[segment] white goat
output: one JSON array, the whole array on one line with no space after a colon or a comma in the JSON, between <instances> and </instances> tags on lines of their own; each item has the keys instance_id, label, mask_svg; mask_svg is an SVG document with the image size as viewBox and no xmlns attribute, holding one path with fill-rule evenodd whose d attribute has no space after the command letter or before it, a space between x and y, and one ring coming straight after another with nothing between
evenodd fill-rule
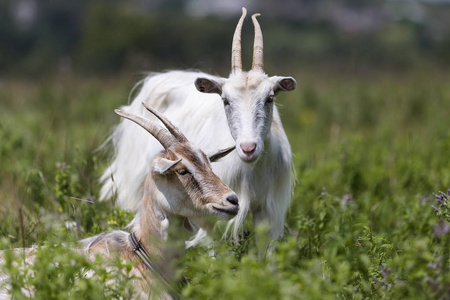
<instances>
[{"instance_id":1,"label":"white goat","mask_svg":"<svg viewBox=\"0 0 450 300\"><path fill-rule=\"evenodd\" d=\"M270 223L272 239L277 239L283 235L286 212L291 198L293 166L290 145L283 129L279 114L274 102L276 95L281 91L293 91L296 87L296 82L292 77L268 76L263 72L263 41L261 29L256 19L260 14L254 14L252 18L255 29L254 51L252 71L246 72L242 71L241 52L241 32L246 13L244 9L235 31L232 46L232 66L229 78L223 78L199 72L185 71L174 71L152 74L143 80L140 92L131 104L122 108L136 114L147 115L139 104L143 102L161 111L169 118L185 133L187 137L203 149L210 149L217 145L224 146L234 142L237 151L213 166L214 172L237 193L240 200L240 209L238 215L228 225L234 224L234 237L236 237L248 212L252 211L255 225L263 221ZM120 207L136 211L143 191L143 183L148 172L148 163L160 150L160 146L154 142L143 138L141 133L135 130L133 124L121 121L112 136L115 153L114 159L101 178L102 183L101 199L106 199L117 195L117 202ZM194 244L205 234L200 229Z\"/></svg>"},{"instance_id":2,"label":"white goat","mask_svg":"<svg viewBox=\"0 0 450 300\"><path fill-rule=\"evenodd\" d=\"M139 116L116 110L117 114L134 122L141 126L154 136L164 149L151 161L150 168L145 181L142 202L135 217L128 227L132 233L116 230L91 237L81 241L82 251L89 255L99 254L107 258L119 256L124 259L137 262L129 274L137 277L136 284L140 289L140 298L147 299L151 296L161 298L171 298L166 292L155 296L155 279L167 274L167 265L170 258L165 255L165 243L168 233L169 220L177 216L187 219L191 223L204 228L212 228L217 218L228 220L238 214L239 208L237 195L214 174L209 163L222 158L232 151L235 147L225 149L208 156L198 148L194 147L178 129L165 117L150 107L145 107L166 126L167 130L159 125ZM0 276L2 280L7 280L7 276ZM6 295L5 291L0 291L0 295Z\"/></svg>"}]
</instances>

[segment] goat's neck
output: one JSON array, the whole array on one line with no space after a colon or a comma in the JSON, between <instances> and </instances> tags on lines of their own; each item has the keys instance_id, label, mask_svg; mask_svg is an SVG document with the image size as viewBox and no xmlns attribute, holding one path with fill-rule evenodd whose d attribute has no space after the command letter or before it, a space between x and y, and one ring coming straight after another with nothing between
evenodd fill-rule
<instances>
[{"instance_id":1,"label":"goat's neck","mask_svg":"<svg viewBox=\"0 0 450 300\"><path fill-rule=\"evenodd\" d=\"M166 242L164 242L167 238L169 221L168 217L169 213L160 206L156 200L161 195L150 173L146 180L144 190L144 196L142 200L142 205L139 211L130 225L131 229L149 254L152 260L153 267L157 269L157 273L167 280L173 277L175 271L169 265L174 258L179 256L182 250L171 243L169 248ZM171 218L176 217L172 213Z\"/></svg>"},{"instance_id":2,"label":"goat's neck","mask_svg":"<svg viewBox=\"0 0 450 300\"><path fill-rule=\"evenodd\" d=\"M167 215L164 211L158 204L156 200L157 194L158 192L154 181L150 173L146 181L144 189L144 196L142 200L142 205L131 225L132 230L147 249L155 249L156 244L160 244L161 240L166 240L168 221Z\"/></svg>"}]
</instances>

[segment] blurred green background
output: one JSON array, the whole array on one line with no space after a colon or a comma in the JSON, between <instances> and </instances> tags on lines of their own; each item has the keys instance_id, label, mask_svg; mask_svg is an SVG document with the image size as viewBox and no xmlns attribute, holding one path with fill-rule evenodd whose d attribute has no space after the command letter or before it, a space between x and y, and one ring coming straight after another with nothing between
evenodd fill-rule
<instances>
[{"instance_id":1,"label":"blurred green background","mask_svg":"<svg viewBox=\"0 0 450 300\"><path fill-rule=\"evenodd\" d=\"M282 299L390 298L405 299L444 298L450 294L448 233L450 204L440 207L431 193L450 189L450 0L407 1L245 0L210 1L204 0L134 0L126 1L0 0L0 230L3 248L28 246L34 243L57 243L86 236L125 225L131 216L114 208L113 202L98 203L99 177L108 162L108 147L98 150L119 120L112 110L128 102L132 88L147 72L171 69L198 69L227 77L230 69L231 39L243 5L251 14L259 12L264 38L265 69L268 75L292 75L299 83L297 91L280 95L277 100L285 129L292 146L298 180L287 219L286 238L278 243L274 254L265 262L258 261L253 238L227 249L216 249L217 261L201 249L191 250L181 264L186 284L181 291L186 298L263 299ZM243 68L250 68L252 57L253 27L248 16L243 29ZM64 230L67 220L77 225L63 234L54 231L54 226ZM63 296L74 286L58 286ZM47 289L54 290L53 281L47 281Z\"/></svg>"},{"instance_id":2,"label":"blurred green background","mask_svg":"<svg viewBox=\"0 0 450 300\"><path fill-rule=\"evenodd\" d=\"M261 23L265 39L266 66L268 72L283 70L289 73L296 72L306 67L335 66L347 70L381 68L410 68L428 61L440 67L448 67L450 63L450 12L449 1L440 0L428 1L399 0L375 1L345 0L339 1L322 0L318 1L295 0L283 1L283 5L273 0L262 1L151 0L113 1L13 0L3 0L0 4L0 72L4 77L9 74L35 76L46 74L73 72L88 74L108 74L112 72L158 70L169 68L200 68L224 74L229 69L230 41L242 6L246 6L251 14L257 12L262 13ZM243 31L244 64L249 64L253 30L249 17Z\"/></svg>"}]
</instances>

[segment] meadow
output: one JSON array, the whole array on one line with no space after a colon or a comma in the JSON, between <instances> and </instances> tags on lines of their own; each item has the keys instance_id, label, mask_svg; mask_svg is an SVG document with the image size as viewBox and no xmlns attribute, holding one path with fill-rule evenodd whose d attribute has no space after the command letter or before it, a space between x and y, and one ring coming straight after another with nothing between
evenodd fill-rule
<instances>
[{"instance_id":1,"label":"meadow","mask_svg":"<svg viewBox=\"0 0 450 300\"><path fill-rule=\"evenodd\" d=\"M220 241L222 226L217 226L213 258L205 248L190 249L177 262L177 278L173 287L183 299L449 299L450 291L449 249L450 241L450 98L449 72L425 66L404 71L372 71L328 69L303 70L293 75L300 84L295 92L280 95L277 100L293 151L297 181L282 240L273 242L274 250L262 260L258 259L258 252L250 217L247 224L246 233L239 242ZM133 288L120 271L130 266L117 260L117 271L101 271L101 259L89 261L72 250L77 239L126 225L133 215L114 207L114 202L98 202L99 177L108 161L108 146L101 147L119 118L112 111L127 102L130 91L141 76L123 74L104 78L85 78L73 75L43 77L38 80L4 79L0 81L0 247L4 249L37 245L39 258L36 265L20 271L13 262L22 259L6 253L7 264L2 269L12 276L12 293L15 299L23 299L23 287L34 289L38 299L66 299L133 298ZM97 271L97 278L78 279L86 267ZM120 278L114 286L104 284L113 278ZM268 228L261 227L255 230L263 232Z\"/></svg>"}]
</instances>

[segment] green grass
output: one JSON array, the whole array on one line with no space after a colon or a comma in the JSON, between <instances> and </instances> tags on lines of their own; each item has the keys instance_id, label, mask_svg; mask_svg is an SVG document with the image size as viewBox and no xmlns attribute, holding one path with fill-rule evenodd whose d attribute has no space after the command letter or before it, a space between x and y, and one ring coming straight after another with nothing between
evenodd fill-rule
<instances>
[{"instance_id":1,"label":"green grass","mask_svg":"<svg viewBox=\"0 0 450 300\"><path fill-rule=\"evenodd\" d=\"M440 207L434 193L450 189L450 86L448 73L424 69L403 73L377 72L354 74L325 70L293 74L300 83L297 91L279 96L282 118L292 146L298 180L287 220L285 238L274 243L274 251L263 260L259 260L253 234L236 244L221 241L215 244L215 257L210 257L206 248L191 249L178 262L181 295L189 299L360 299L364 298L429 299L446 299L450 293L449 256L450 234L445 232L450 222L448 201ZM71 245L77 239L122 226L130 220L130 215L114 208L113 203L99 203L97 199L99 190L98 178L107 163L108 154L98 149L118 120L112 110L127 102L128 94L138 77L122 77L103 79L71 77L44 79L38 81L5 80L0 83L0 226L3 249L28 246L34 243L43 246L65 242ZM104 283L110 278L121 277L120 271L104 274L101 280L78 283L72 279L86 267L99 269L100 262L91 262L77 256L75 265L54 270L50 257L58 257L62 263L74 254L56 246L53 250L42 250L42 263L33 270L50 274L45 285L26 277L11 265L5 269L12 274L16 281L15 298L21 298L20 286L26 283L42 290L38 297L45 299L56 299L64 295L115 298L121 293L125 299L131 297L132 289L125 280L122 286L106 288ZM77 222L71 231L64 228L65 221Z\"/></svg>"}]
</instances>

